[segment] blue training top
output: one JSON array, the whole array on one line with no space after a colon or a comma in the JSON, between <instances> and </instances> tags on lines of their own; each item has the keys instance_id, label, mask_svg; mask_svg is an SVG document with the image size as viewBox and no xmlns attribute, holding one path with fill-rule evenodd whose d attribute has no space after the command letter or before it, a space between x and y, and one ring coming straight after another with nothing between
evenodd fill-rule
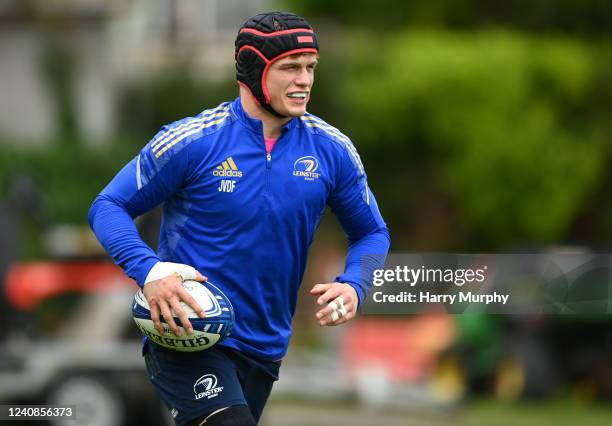
<instances>
[{"instance_id":1,"label":"blue training top","mask_svg":"<svg viewBox=\"0 0 612 426\"><path fill-rule=\"evenodd\" d=\"M319 118L308 113L287 123L271 154L266 153L261 121L247 116L239 99L165 126L95 199L89 213L89 222L99 240L118 265L141 286L152 266L160 260L191 265L218 285L230 299L235 309L236 320L233 332L222 344L263 359L281 359L287 351L298 291L304 273L308 249L327 204L338 218L349 240L345 272L334 280L348 283L355 288L361 303L371 283L372 270L382 267L390 242L389 233L368 185L361 160L349 138ZM164 202L159 245L157 253L143 242L133 222L134 218Z\"/></svg>"}]
</instances>

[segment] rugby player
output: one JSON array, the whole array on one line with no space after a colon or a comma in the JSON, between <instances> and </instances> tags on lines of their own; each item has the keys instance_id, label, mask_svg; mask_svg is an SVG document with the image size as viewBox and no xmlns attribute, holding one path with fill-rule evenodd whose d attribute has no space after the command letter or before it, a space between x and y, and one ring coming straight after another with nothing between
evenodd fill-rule
<instances>
[{"instance_id":1,"label":"rugby player","mask_svg":"<svg viewBox=\"0 0 612 426\"><path fill-rule=\"evenodd\" d=\"M315 318L321 326L336 326L353 318L370 285L373 271L382 267L390 242L388 231L368 184L361 159L348 137L318 117L306 112L319 56L317 36L305 19L287 12L269 12L250 17L240 30L234 44L239 98L163 127L134 159L123 168L96 198L89 212L90 226L113 259L142 287L157 329L163 333L162 318L178 336L181 332L171 315L173 309L188 332L191 326L179 302L184 301L203 317L203 311L181 286L182 279L212 279L232 301L236 317L232 335L212 349L194 353L175 352L146 341L143 350L150 379L178 425L248 426L257 424L287 350L298 291L306 264L307 252L326 207L330 206L346 233L349 245L344 272L331 283L316 284L310 291L320 306ZM143 242L132 220L163 202L163 213L158 250L154 251Z\"/></svg>"}]
</instances>

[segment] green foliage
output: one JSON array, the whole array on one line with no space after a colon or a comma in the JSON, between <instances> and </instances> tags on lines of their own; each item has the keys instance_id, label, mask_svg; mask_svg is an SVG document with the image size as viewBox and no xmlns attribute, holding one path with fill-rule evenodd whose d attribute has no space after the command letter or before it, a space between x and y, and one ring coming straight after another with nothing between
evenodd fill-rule
<instances>
[{"instance_id":1,"label":"green foliage","mask_svg":"<svg viewBox=\"0 0 612 426\"><path fill-rule=\"evenodd\" d=\"M40 65L40 71L48 88L57 111L57 133L61 135L68 135L73 136L77 134L77 124L75 118L76 109L73 83L77 69L77 59L74 54L64 43L52 37L46 39Z\"/></svg>"},{"instance_id":2,"label":"green foliage","mask_svg":"<svg viewBox=\"0 0 612 426\"><path fill-rule=\"evenodd\" d=\"M46 206L49 223L86 223L88 210L93 199L127 161L137 153L126 141L118 141L102 150L89 148L79 143L67 143L52 142L44 149L20 149L0 144L0 187L5 194L13 176L28 176L34 183L38 191L43 197L42 204Z\"/></svg>"},{"instance_id":3,"label":"green foliage","mask_svg":"<svg viewBox=\"0 0 612 426\"><path fill-rule=\"evenodd\" d=\"M468 35L427 32L414 32L397 35L382 45L361 47L353 56L369 63L363 71L350 74L345 86L343 98L348 101L347 122L359 142L386 151L386 169L376 168L376 173L383 173L386 181L405 188L400 202L383 193L381 203L404 212L393 217L399 221L427 227L428 221L441 208L438 202L428 209L428 193L437 198L450 199L451 211L442 214L456 227L444 243L448 246L461 240L463 247L482 248L503 245L552 242L561 239L601 174L607 150L604 135L606 127L602 120L589 113L596 63L590 51L580 44L561 39L536 40L503 33ZM421 173L408 179L402 170L416 167ZM424 209L427 217L415 220L419 208ZM418 205L411 205L403 200L420 198ZM402 208L402 202L411 206Z\"/></svg>"},{"instance_id":4,"label":"green foliage","mask_svg":"<svg viewBox=\"0 0 612 426\"><path fill-rule=\"evenodd\" d=\"M610 37L612 33L612 10L609 0L509 0L499 1L465 0L378 0L375 4L367 0L353 0L349 4L342 0L311 0L306 2L298 0L284 0L280 8L290 10L302 15L316 23L331 19L336 22L356 28L366 28L382 32L393 33L401 29L431 26L459 29L485 28L493 26L520 29L532 32L561 33L591 37Z\"/></svg>"}]
</instances>

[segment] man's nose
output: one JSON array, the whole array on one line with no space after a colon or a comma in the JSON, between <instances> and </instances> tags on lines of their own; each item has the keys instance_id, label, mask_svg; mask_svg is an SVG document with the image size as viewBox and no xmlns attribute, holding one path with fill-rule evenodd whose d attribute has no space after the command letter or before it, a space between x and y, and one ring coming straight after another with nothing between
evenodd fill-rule
<instances>
[{"instance_id":1,"label":"man's nose","mask_svg":"<svg viewBox=\"0 0 612 426\"><path fill-rule=\"evenodd\" d=\"M312 77L310 73L306 67L302 67L298 75L296 77L294 81L296 85L304 86L308 86L311 85L312 81Z\"/></svg>"}]
</instances>

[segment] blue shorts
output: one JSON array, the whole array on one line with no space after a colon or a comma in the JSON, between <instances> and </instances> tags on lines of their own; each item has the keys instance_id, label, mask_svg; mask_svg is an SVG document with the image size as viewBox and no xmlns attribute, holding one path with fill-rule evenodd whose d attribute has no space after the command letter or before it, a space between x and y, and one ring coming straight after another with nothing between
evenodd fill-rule
<instances>
[{"instance_id":1,"label":"blue shorts","mask_svg":"<svg viewBox=\"0 0 612 426\"><path fill-rule=\"evenodd\" d=\"M218 345L200 352L179 352L166 349L151 342L145 340L143 352L149 377L161 398L170 411L177 425L182 425L211 413L217 409L233 405L247 405L256 421L258 421L272 389L273 382L278 380L280 362L256 360L234 349Z\"/></svg>"}]
</instances>

